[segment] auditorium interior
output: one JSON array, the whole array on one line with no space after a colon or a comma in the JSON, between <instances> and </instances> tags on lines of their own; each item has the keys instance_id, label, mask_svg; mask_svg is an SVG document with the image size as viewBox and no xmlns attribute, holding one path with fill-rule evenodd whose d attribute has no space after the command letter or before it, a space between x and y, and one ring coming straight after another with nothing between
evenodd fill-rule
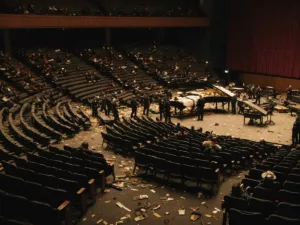
<instances>
[{"instance_id":1,"label":"auditorium interior","mask_svg":"<svg viewBox=\"0 0 300 225\"><path fill-rule=\"evenodd\" d=\"M174 225L189 224L212 225L300 225L300 0L253 0L249 1L231 0L7 0L0 0L0 225L134 225Z\"/></svg>"}]
</instances>

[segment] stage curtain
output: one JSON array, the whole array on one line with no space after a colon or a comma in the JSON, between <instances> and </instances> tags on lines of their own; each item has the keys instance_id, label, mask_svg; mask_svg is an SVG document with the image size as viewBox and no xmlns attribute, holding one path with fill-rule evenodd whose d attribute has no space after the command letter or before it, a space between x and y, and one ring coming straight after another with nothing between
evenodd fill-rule
<instances>
[{"instance_id":1,"label":"stage curtain","mask_svg":"<svg viewBox=\"0 0 300 225\"><path fill-rule=\"evenodd\" d=\"M227 45L227 67L232 70L237 70L241 71L274 75L296 78L300 78L300 0L235 0L230 0Z\"/></svg>"}]
</instances>

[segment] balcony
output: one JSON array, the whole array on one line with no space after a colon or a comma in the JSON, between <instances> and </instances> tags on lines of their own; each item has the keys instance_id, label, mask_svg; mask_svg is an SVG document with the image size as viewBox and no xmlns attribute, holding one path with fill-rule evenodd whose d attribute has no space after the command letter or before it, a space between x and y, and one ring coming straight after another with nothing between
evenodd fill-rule
<instances>
[{"instance_id":1,"label":"balcony","mask_svg":"<svg viewBox=\"0 0 300 225\"><path fill-rule=\"evenodd\" d=\"M33 28L118 28L123 27L140 28L144 27L148 28L157 27L208 27L210 22L209 18L191 17L120 17L98 16L65 16L43 15L22 15L0 14L0 29L10 29Z\"/></svg>"}]
</instances>

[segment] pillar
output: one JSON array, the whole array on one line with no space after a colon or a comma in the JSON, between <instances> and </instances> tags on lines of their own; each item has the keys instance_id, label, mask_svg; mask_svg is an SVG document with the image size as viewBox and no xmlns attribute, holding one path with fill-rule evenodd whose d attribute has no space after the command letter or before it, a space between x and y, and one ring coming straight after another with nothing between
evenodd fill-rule
<instances>
[{"instance_id":1,"label":"pillar","mask_svg":"<svg viewBox=\"0 0 300 225\"><path fill-rule=\"evenodd\" d=\"M111 43L111 28L105 28L105 41L106 45L110 45Z\"/></svg>"},{"instance_id":2,"label":"pillar","mask_svg":"<svg viewBox=\"0 0 300 225\"><path fill-rule=\"evenodd\" d=\"M4 48L5 53L11 54L11 46L10 31L8 30L4 30L3 32Z\"/></svg>"}]
</instances>

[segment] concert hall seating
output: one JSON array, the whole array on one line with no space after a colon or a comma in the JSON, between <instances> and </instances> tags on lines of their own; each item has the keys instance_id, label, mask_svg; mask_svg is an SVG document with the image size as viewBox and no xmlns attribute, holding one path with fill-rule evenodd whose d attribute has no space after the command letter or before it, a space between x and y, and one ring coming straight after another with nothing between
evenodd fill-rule
<instances>
[{"instance_id":1,"label":"concert hall seating","mask_svg":"<svg viewBox=\"0 0 300 225\"><path fill-rule=\"evenodd\" d=\"M206 16L199 10L197 10L198 7L196 1L184 0L163 1L163 2L157 0L147 1L140 1L136 0L132 1L124 0L95 0L100 4L101 4L104 9L106 13L105 15L114 16L149 16L147 17L156 16L183 17L189 17Z\"/></svg>"},{"instance_id":2,"label":"concert hall seating","mask_svg":"<svg viewBox=\"0 0 300 225\"><path fill-rule=\"evenodd\" d=\"M103 46L103 48L94 49L91 53L83 50L84 57L87 58L96 65L97 68L104 73L111 76L114 80L126 88L134 87L138 84L142 90L145 86L156 85L156 81L147 74L133 63L129 60L124 57L121 52L119 52L115 49L113 47ZM93 61L94 58L98 60L98 62Z\"/></svg>"},{"instance_id":3,"label":"concert hall seating","mask_svg":"<svg viewBox=\"0 0 300 225\"><path fill-rule=\"evenodd\" d=\"M229 216L229 224L262 224L278 225L281 224L300 224L300 218L299 214L300 204L300 163L300 151L298 150L292 151L287 148L281 148L261 162L256 164L254 169L253 167L242 181L245 187L251 187L253 191L251 197L247 200L227 195L224 198L224 206L225 212L223 215L223 224L226 224L227 220L227 216ZM259 186L262 180L261 174L267 170L272 171L276 176L273 189L267 189Z\"/></svg>"},{"instance_id":4,"label":"concert hall seating","mask_svg":"<svg viewBox=\"0 0 300 225\"><path fill-rule=\"evenodd\" d=\"M205 68L206 65L204 61L198 61L190 54L185 53L184 51L171 46L142 45L142 46L121 47L133 61L146 71L152 76L164 84L170 87L179 87L183 85L197 85L197 83L202 83L206 81ZM176 66L178 67L176 72Z\"/></svg>"},{"instance_id":5,"label":"concert hall seating","mask_svg":"<svg viewBox=\"0 0 300 225\"><path fill-rule=\"evenodd\" d=\"M40 0L36 1L26 0L19 1L15 0L4 0L1 5L2 7L1 13L30 14L36 14L76 16L89 16L93 15L106 16L124 16L169 17L206 17L205 13L198 7L197 1L193 0L180 0L166 1L162 2L157 0L147 1L149 2L144 1L130 0L131 1L125 0L79 0L75 1L69 0Z\"/></svg>"},{"instance_id":6,"label":"concert hall seating","mask_svg":"<svg viewBox=\"0 0 300 225\"><path fill-rule=\"evenodd\" d=\"M111 175L115 178L114 169L114 164L106 161L102 154L87 150L81 150L67 146L62 150L49 145L49 150L45 149L40 149L35 153L26 152L26 154L21 157L13 155L8 159L0 158L5 173L0 173L0 201L1 209L6 208L8 210L0 210L0 216L10 219L15 219L30 222L34 224L59 225L63 220L66 225L71 224L72 219L77 218L85 213L89 205L96 202L97 191L104 191L105 187L105 177ZM12 206L6 206L9 201L12 205L17 204L16 209L21 210L22 213L17 212L12 212ZM43 212L43 216L38 214ZM40 206L40 209L35 209ZM7 197L10 201L6 200Z\"/></svg>"},{"instance_id":7,"label":"concert hall seating","mask_svg":"<svg viewBox=\"0 0 300 225\"><path fill-rule=\"evenodd\" d=\"M6 0L2 3L3 7L2 12L8 13L27 14L57 15L76 16L103 15L102 11L100 11L96 4L92 1L88 0L78 0L74 1L70 0L37 0L39 1L25 0L20 1L12 0Z\"/></svg>"},{"instance_id":8,"label":"concert hall seating","mask_svg":"<svg viewBox=\"0 0 300 225\"><path fill-rule=\"evenodd\" d=\"M253 160L263 159L275 151L276 147L241 139L231 138L224 136L216 136L218 145L222 146L222 150L215 153L207 153L203 152L202 142L208 139L207 133L203 134L183 127L178 127L171 123L158 122L142 117L135 120L122 118L124 122L116 122L111 126L106 126L106 133L102 132L103 142L102 144L106 143L109 149L127 154L135 154L135 167L137 166L145 169L147 175L148 171L153 176L159 174L163 174L163 179L169 180L170 177L179 177L183 186L187 180L192 180L197 182L197 187L201 183L211 184L212 190L219 187L221 174L225 180L225 175L228 170L235 171L242 169L249 168L252 164Z\"/></svg>"}]
</instances>

